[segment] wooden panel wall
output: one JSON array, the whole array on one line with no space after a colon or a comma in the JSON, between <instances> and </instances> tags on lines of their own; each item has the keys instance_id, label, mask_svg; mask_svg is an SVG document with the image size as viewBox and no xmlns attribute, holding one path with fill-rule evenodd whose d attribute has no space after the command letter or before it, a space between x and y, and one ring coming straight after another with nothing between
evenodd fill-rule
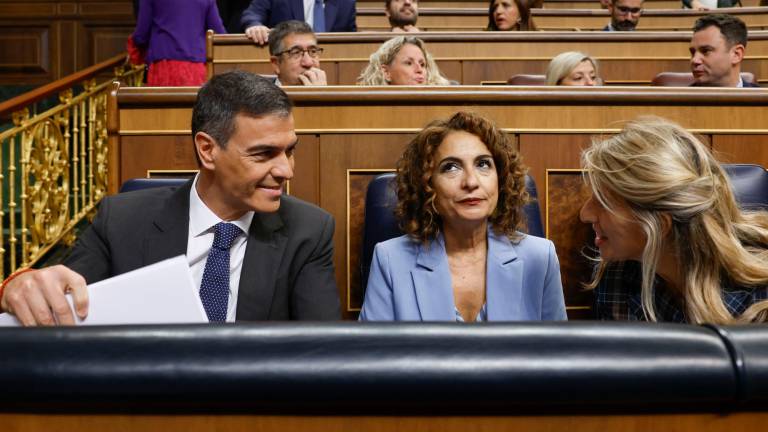
<instances>
[{"instance_id":1,"label":"wooden panel wall","mask_svg":"<svg viewBox=\"0 0 768 432\"><path fill-rule=\"evenodd\" d=\"M539 30L558 30L599 31L611 21L608 11L595 8L583 9L546 8L542 9L532 9L531 17ZM487 7L443 8L421 7L419 11L418 26L421 30L436 31L478 31L486 28L488 21L488 11ZM652 9L650 5L646 5L637 27L638 31L690 30L696 20L709 12L684 9ZM358 6L357 15L358 31L388 31L390 27L382 6L367 8ZM746 8L725 8L720 11L740 17L750 29L759 30L768 27L768 10L762 7Z\"/></svg>"},{"instance_id":2,"label":"wooden panel wall","mask_svg":"<svg viewBox=\"0 0 768 432\"><path fill-rule=\"evenodd\" d=\"M578 221L578 211L585 193L578 170L580 150L588 145L592 136L616 133L622 120L648 114L667 117L698 133L730 162L748 162L768 165L768 90L730 89L579 88L487 87L411 89L363 89L352 87L287 88L289 95L296 104L294 115L301 144L296 155L296 175L290 185L290 192L329 211L336 218L335 249L336 274L346 318L354 318L362 297L362 288L357 275L364 189L373 174L393 169L400 152L414 133L434 118L446 116L460 109L472 110L487 115L512 134L537 185L548 236L556 245L562 268L568 306L572 317L586 317L591 302L589 295L582 292L580 285L589 275L589 268L580 253L592 240L590 228ZM113 106L119 107L110 124L110 141L119 159L119 167L114 174L122 181L132 177L143 177L152 169L196 169L188 125L195 94L194 89L126 89L119 90Z\"/></svg>"},{"instance_id":3,"label":"wooden panel wall","mask_svg":"<svg viewBox=\"0 0 768 432\"><path fill-rule=\"evenodd\" d=\"M505 82L510 76L521 73L543 73L551 58L564 51L582 51L599 58L601 75L608 84L648 85L656 74L663 71L690 71L689 54L690 32L638 32L623 34L596 32L591 33L565 32L477 32L460 34L438 33L422 33L428 49L437 61L444 75L466 85L476 85L489 82ZM369 55L377 49L382 42L393 36L389 33L372 34L321 34L318 42L325 50L320 65L327 72L329 84L354 85L358 76L367 63ZM210 75L237 68L259 73L272 73L267 49L255 45L242 35L212 35L209 43L212 48L208 54L208 69ZM760 82L768 82L768 31L751 32L743 70L753 72Z\"/></svg>"},{"instance_id":4,"label":"wooden panel wall","mask_svg":"<svg viewBox=\"0 0 768 432\"><path fill-rule=\"evenodd\" d=\"M135 27L131 0L60 0L56 1L30 0L0 0L0 85L42 85L59 79L112 57L125 50L125 41Z\"/></svg>"}]
</instances>

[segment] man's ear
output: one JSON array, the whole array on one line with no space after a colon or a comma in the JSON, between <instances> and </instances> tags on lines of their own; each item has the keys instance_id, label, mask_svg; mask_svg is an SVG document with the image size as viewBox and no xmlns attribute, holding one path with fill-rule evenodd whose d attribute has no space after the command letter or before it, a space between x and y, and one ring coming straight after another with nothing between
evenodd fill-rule
<instances>
[{"instance_id":1,"label":"man's ear","mask_svg":"<svg viewBox=\"0 0 768 432\"><path fill-rule=\"evenodd\" d=\"M212 171L215 166L215 153L218 148L218 144L214 138L205 132L197 132L194 138L194 143L198 158L202 167Z\"/></svg>"},{"instance_id":2,"label":"man's ear","mask_svg":"<svg viewBox=\"0 0 768 432\"><path fill-rule=\"evenodd\" d=\"M276 75L280 75L280 71L279 58L275 56L270 56L270 62L273 70Z\"/></svg>"},{"instance_id":3,"label":"man's ear","mask_svg":"<svg viewBox=\"0 0 768 432\"><path fill-rule=\"evenodd\" d=\"M735 44L731 49L731 61L732 65L736 65L741 63L744 57L745 47L741 44Z\"/></svg>"}]
</instances>

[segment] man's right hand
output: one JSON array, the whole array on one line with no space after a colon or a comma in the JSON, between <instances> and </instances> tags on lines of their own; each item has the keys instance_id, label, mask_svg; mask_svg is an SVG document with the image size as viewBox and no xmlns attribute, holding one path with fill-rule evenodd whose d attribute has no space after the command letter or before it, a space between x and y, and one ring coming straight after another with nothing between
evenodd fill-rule
<instances>
[{"instance_id":1,"label":"man's right hand","mask_svg":"<svg viewBox=\"0 0 768 432\"><path fill-rule=\"evenodd\" d=\"M323 86L327 85L327 81L325 72L321 69L315 67L311 67L313 68L303 71L298 77L298 78L302 85L309 86Z\"/></svg>"},{"instance_id":2,"label":"man's right hand","mask_svg":"<svg viewBox=\"0 0 768 432\"><path fill-rule=\"evenodd\" d=\"M16 277L7 284L0 300L0 308L16 316L21 323L26 326L42 325L46 326L59 325L75 325L75 319L72 310L64 295L71 292L76 313L81 319L87 317L88 303L88 297L85 279L79 274L62 265L27 272Z\"/></svg>"},{"instance_id":3,"label":"man's right hand","mask_svg":"<svg viewBox=\"0 0 768 432\"><path fill-rule=\"evenodd\" d=\"M246 36L259 45L264 45L268 43L268 37L270 30L268 27L261 25L254 26L248 27L245 31Z\"/></svg>"}]
</instances>

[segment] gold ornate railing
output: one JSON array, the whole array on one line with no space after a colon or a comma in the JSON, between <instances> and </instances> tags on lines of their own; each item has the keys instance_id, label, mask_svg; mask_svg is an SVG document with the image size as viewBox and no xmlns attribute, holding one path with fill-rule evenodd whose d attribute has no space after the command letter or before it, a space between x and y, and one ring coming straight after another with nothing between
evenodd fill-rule
<instances>
[{"instance_id":1,"label":"gold ornate railing","mask_svg":"<svg viewBox=\"0 0 768 432\"><path fill-rule=\"evenodd\" d=\"M143 68L124 65L125 55L120 55L78 73L0 105L0 115L11 113L13 127L0 133L0 274L3 278L18 268L31 266L59 242L71 243L74 239L73 228L92 211L107 189L107 94L112 81L118 80L129 86L140 86L143 78ZM39 114L31 114L29 107L36 102L59 93L59 104ZM80 86L83 90L75 95L75 88ZM103 76L111 70L111 76Z\"/></svg>"}]
</instances>

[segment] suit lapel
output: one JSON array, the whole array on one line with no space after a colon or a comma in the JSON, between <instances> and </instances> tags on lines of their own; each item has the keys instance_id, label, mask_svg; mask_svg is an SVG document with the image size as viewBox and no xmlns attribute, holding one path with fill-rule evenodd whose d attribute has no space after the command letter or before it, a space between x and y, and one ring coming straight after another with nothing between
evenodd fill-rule
<instances>
[{"instance_id":1,"label":"suit lapel","mask_svg":"<svg viewBox=\"0 0 768 432\"><path fill-rule=\"evenodd\" d=\"M338 10L338 6L336 0L325 0L325 8L324 12L326 28L326 32L330 32L334 25Z\"/></svg>"},{"instance_id":2,"label":"suit lapel","mask_svg":"<svg viewBox=\"0 0 768 432\"><path fill-rule=\"evenodd\" d=\"M524 262L519 259L510 241L504 236L498 236L489 229L488 240L488 251L486 283L487 291L487 317L489 321L501 321L521 318L522 278Z\"/></svg>"},{"instance_id":3,"label":"suit lapel","mask_svg":"<svg viewBox=\"0 0 768 432\"><path fill-rule=\"evenodd\" d=\"M144 239L143 262L144 266L180 255L186 254L189 230L189 198L192 182L191 180L177 189L166 202L164 209L153 222L155 230Z\"/></svg>"},{"instance_id":4,"label":"suit lapel","mask_svg":"<svg viewBox=\"0 0 768 432\"><path fill-rule=\"evenodd\" d=\"M283 225L282 219L278 213L256 213L251 224L240 278L238 300L236 315L237 319L251 321L268 319L273 296L276 288L277 273L286 247L287 237L278 231Z\"/></svg>"},{"instance_id":5,"label":"suit lapel","mask_svg":"<svg viewBox=\"0 0 768 432\"><path fill-rule=\"evenodd\" d=\"M442 236L438 236L437 240L431 242L429 246L420 245L415 267L411 272L414 288L422 321L455 321L455 309L451 278Z\"/></svg>"}]
</instances>

